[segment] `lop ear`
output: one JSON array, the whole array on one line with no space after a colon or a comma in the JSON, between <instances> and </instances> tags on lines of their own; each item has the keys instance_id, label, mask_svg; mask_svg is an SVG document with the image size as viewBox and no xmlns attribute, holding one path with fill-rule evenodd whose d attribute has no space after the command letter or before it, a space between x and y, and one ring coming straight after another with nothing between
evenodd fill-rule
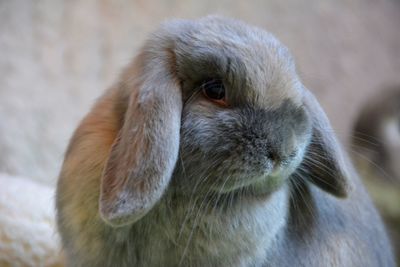
<instances>
[{"instance_id":1,"label":"lop ear","mask_svg":"<svg viewBox=\"0 0 400 267\"><path fill-rule=\"evenodd\" d=\"M119 89L121 94L119 103L116 103L116 109L125 109L121 112L121 120L122 126L112 146L102 177L99 203L100 215L108 223L114 226L119 226L135 222L147 213L161 197L169 183L178 155L182 99L180 87L174 72L175 59L172 50L160 52L156 44L150 45L148 44L140 55L135 59L133 67L125 72Z\"/></svg>"},{"instance_id":2,"label":"lop ear","mask_svg":"<svg viewBox=\"0 0 400 267\"><path fill-rule=\"evenodd\" d=\"M338 197L346 197L350 190L350 168L349 161L339 144L331 127L328 119L325 113L316 99L306 88L304 91L304 103L312 119L312 137L306 153L307 160L305 164L309 180L322 189Z\"/></svg>"}]
</instances>

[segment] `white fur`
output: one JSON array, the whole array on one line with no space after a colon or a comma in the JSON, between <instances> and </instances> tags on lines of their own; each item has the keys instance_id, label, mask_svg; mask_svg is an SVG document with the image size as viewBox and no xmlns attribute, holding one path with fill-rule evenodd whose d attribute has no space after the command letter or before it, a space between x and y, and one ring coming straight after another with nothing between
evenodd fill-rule
<instances>
[{"instance_id":1,"label":"white fur","mask_svg":"<svg viewBox=\"0 0 400 267\"><path fill-rule=\"evenodd\" d=\"M4 174L0 174L0 266L11 266L15 267L24 266L59 266L60 262L60 248L58 239L58 235L55 230L54 211L54 189L21 177L14 177Z\"/></svg>"}]
</instances>

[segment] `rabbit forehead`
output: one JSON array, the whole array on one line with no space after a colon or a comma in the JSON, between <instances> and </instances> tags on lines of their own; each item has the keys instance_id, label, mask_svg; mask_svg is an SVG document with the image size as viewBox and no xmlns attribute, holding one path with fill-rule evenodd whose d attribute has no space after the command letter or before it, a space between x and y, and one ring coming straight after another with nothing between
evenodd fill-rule
<instances>
[{"instance_id":1,"label":"rabbit forehead","mask_svg":"<svg viewBox=\"0 0 400 267\"><path fill-rule=\"evenodd\" d=\"M288 49L279 42L273 35L260 29L234 20L216 17L196 21L185 31L179 35L175 44L175 50L178 76L183 80L201 81L208 78L220 78L229 85L230 89L228 93L231 101L246 104L252 103L259 107L277 108L287 99L291 99L294 103L301 104L300 84L297 77L293 61Z\"/></svg>"}]
</instances>

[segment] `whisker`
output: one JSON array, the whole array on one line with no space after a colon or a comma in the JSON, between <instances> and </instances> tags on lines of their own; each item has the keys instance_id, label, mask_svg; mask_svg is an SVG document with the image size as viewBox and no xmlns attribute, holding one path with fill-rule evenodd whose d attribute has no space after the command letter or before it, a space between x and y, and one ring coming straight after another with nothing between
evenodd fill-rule
<instances>
[{"instance_id":1,"label":"whisker","mask_svg":"<svg viewBox=\"0 0 400 267\"><path fill-rule=\"evenodd\" d=\"M351 152L355 154L357 156L361 158L374 166L378 172L386 178L393 182L397 180L388 173L383 169L383 168L363 154L359 152L352 150Z\"/></svg>"},{"instance_id":2,"label":"whisker","mask_svg":"<svg viewBox=\"0 0 400 267\"><path fill-rule=\"evenodd\" d=\"M309 213L313 219L316 219L317 217L315 213L314 214L314 210L310 205L304 196L305 192L306 194L304 187L297 185L297 189L304 204L306 208L307 210L308 208ZM302 174L297 174L299 175L301 179L305 179L300 175Z\"/></svg>"},{"instance_id":3,"label":"whisker","mask_svg":"<svg viewBox=\"0 0 400 267\"><path fill-rule=\"evenodd\" d=\"M211 189L209 189L205 195L201 203L197 213L194 219L194 221L187 241L180 260L179 265L180 267L183 263L183 261L185 257L194 233L195 228L197 227L200 221L199 218L201 211L202 213L203 206L208 197L211 192L211 194L213 193ZM218 181L214 181L213 185L209 188L213 188L211 187Z\"/></svg>"}]
</instances>

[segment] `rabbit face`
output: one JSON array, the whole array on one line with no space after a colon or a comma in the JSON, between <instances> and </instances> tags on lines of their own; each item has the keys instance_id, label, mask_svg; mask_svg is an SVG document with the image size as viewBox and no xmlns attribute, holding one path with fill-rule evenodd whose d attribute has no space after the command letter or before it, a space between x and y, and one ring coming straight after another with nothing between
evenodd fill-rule
<instances>
[{"instance_id":1,"label":"rabbit face","mask_svg":"<svg viewBox=\"0 0 400 267\"><path fill-rule=\"evenodd\" d=\"M243 188L251 188L253 192L267 193L275 189L297 168L303 157L305 149L311 137L311 121L303 105L300 93L302 89L295 73L293 63L287 50L272 35L241 25L227 24L222 31L217 25L204 24L190 32L190 42L180 40L176 43L177 49L181 53L176 53L177 71L183 93L183 104L180 143L180 154L173 178L183 192L192 192L191 188L196 184L196 191L206 191L210 189L224 193Z\"/></svg>"}]
</instances>

